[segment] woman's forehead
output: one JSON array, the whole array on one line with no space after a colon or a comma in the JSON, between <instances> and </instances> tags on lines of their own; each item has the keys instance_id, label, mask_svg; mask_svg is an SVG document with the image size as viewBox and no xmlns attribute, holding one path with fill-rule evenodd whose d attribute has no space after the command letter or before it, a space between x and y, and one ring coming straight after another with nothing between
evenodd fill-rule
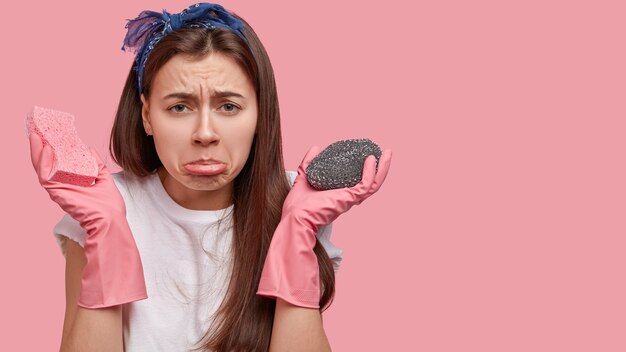
<instances>
[{"instance_id":1,"label":"woman's forehead","mask_svg":"<svg viewBox=\"0 0 626 352\"><path fill-rule=\"evenodd\" d=\"M163 92L170 91L204 94L208 94L217 91L225 91L236 92L245 96L253 93L253 88L251 83L244 70L232 59L224 55L217 53L213 53L200 58L192 58L181 55L177 55L173 57L160 68L155 77L154 82L154 90Z\"/></svg>"}]
</instances>

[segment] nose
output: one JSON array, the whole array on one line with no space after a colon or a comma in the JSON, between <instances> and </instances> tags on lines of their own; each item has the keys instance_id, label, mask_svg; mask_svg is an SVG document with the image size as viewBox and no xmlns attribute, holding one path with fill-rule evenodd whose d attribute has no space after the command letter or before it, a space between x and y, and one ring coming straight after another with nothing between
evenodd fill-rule
<instances>
[{"instance_id":1,"label":"nose","mask_svg":"<svg viewBox=\"0 0 626 352\"><path fill-rule=\"evenodd\" d=\"M202 109L200 112L199 118L192 137L193 139L193 143L199 145L204 146L208 145L212 143L219 143L220 137L215 129L213 117L209 109Z\"/></svg>"}]
</instances>

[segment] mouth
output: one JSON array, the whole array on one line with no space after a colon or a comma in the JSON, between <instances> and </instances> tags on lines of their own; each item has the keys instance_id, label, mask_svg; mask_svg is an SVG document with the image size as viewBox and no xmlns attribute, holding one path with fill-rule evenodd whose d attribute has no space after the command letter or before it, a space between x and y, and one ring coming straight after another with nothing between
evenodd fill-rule
<instances>
[{"instance_id":1,"label":"mouth","mask_svg":"<svg viewBox=\"0 0 626 352\"><path fill-rule=\"evenodd\" d=\"M213 160L199 160L194 162L186 164L184 166L185 171L192 175L207 176L214 176L224 172L226 168L226 164L219 161Z\"/></svg>"}]
</instances>

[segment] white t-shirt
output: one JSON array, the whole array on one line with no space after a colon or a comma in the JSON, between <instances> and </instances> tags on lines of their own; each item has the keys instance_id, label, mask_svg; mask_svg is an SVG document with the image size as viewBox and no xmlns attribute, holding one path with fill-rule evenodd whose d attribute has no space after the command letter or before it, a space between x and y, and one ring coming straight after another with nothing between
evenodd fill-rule
<instances>
[{"instance_id":1,"label":"white t-shirt","mask_svg":"<svg viewBox=\"0 0 626 352\"><path fill-rule=\"evenodd\" d=\"M232 215L233 205L225 209L214 211L191 210L183 207L174 201L165 190L156 172L144 178L139 178L122 171L111 174L125 202L128 222L141 256L148 299L123 304L123 331L125 352L185 351L196 345L207 330L215 312L223 300L230 273L230 250L232 234ZM64 256L64 242L67 237L84 246L85 231L76 220L66 213L52 231ZM325 248L337 272L344 253L330 242L332 224L319 227L316 235ZM292 186L297 172L287 171L288 178ZM217 222L220 217L224 219L218 229Z\"/></svg>"}]
</instances>

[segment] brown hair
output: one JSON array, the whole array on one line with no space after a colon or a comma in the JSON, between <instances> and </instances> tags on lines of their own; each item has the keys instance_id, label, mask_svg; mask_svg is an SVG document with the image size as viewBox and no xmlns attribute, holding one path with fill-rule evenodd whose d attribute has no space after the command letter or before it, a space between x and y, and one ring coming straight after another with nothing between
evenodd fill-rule
<instances>
[{"instance_id":1,"label":"brown hair","mask_svg":"<svg viewBox=\"0 0 626 352\"><path fill-rule=\"evenodd\" d=\"M253 140L249 156L243 168L234 181L233 212L232 270L226 295L215 315L213 323L202 339L202 346L197 349L220 351L267 351L269 347L276 301L255 294L271 239L281 217L282 205L290 187L285 173L282 149L279 108L274 74L268 55L256 34L246 21L234 14L244 25L244 34L251 47L229 29L184 28L168 34L153 49L145 65L142 88L145 96L149 97L151 83L159 69L175 55L182 54L199 58L213 52L224 54L238 63L247 74L256 90L258 109L257 132ZM136 74L133 66L128 75L120 100L111 134L109 149L115 162L125 171L139 177L145 177L154 172L161 164L152 139L145 135L141 115L142 105L136 85ZM314 249L319 265L321 290L320 305L322 312L329 307L334 296L335 278L332 262L321 243L317 239Z\"/></svg>"}]
</instances>

